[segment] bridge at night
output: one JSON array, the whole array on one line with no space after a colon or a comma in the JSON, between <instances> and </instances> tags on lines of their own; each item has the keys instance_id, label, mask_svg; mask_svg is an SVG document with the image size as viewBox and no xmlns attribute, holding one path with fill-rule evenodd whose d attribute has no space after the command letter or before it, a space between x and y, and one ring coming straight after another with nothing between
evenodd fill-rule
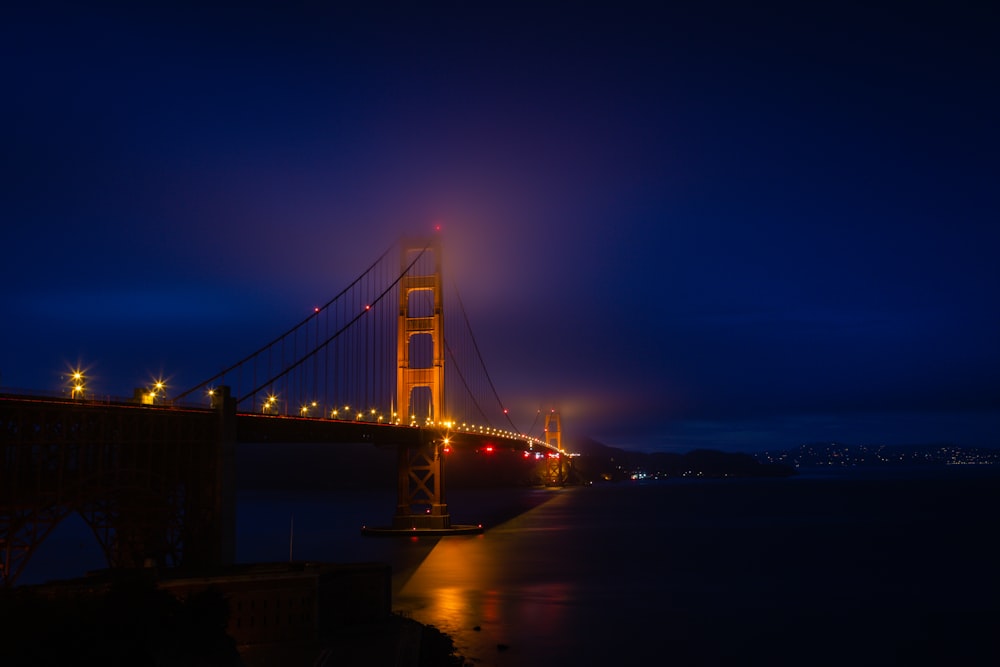
<instances>
[{"instance_id":1,"label":"bridge at night","mask_svg":"<svg viewBox=\"0 0 1000 667\"><path fill-rule=\"evenodd\" d=\"M128 399L96 398L88 388L86 373L79 368L62 396L30 393L0 394L0 585L13 586L38 547L65 517L77 512L94 532L111 568L133 568L147 565L194 570L232 563L235 558L235 460L237 443L274 443L277 457L282 443L366 443L397 448L397 504L390 523L372 532L440 535L482 528L452 525L445 494L445 464L450 448L515 449L543 465L546 484L565 484L572 461L562 445L559 413L546 413L541 438L529 435L538 422L524 432L515 427L490 378L456 288L447 294L442 277L442 246L439 238L403 241L389 249L348 286L281 335L197 385L169 396L161 382L139 389ZM329 471L333 479L350 471Z\"/></svg>"}]
</instances>

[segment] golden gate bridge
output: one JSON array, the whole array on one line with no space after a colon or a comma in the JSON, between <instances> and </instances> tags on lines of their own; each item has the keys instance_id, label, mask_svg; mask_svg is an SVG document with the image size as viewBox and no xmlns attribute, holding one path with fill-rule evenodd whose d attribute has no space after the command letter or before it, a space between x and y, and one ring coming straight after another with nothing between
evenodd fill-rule
<instances>
[{"instance_id":1,"label":"golden gate bridge","mask_svg":"<svg viewBox=\"0 0 1000 667\"><path fill-rule=\"evenodd\" d=\"M544 460L546 484L558 485L566 482L572 462L562 446L560 417L554 410L546 415L541 439L526 432L516 428L489 375L456 286L446 296L440 236L427 239L405 239L391 247L338 294L282 334L212 376L168 399L161 385L136 390L131 400L93 399L79 372L67 396L0 394L0 585L12 587L35 551L63 518L76 511L92 529L111 568L134 568L151 564L174 569L197 569L232 563L235 557L235 443L362 443L397 447L397 502L390 526L365 530L378 534L447 534L482 530L481 526L452 525L445 497L445 459L450 447L492 448L501 443ZM329 471L333 479L350 471Z\"/></svg>"}]
</instances>

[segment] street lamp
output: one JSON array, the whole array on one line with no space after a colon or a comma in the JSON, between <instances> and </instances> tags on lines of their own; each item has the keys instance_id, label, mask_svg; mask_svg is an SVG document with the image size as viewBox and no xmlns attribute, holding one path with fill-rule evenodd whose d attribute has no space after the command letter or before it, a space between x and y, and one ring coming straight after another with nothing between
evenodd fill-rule
<instances>
[{"instance_id":1,"label":"street lamp","mask_svg":"<svg viewBox=\"0 0 1000 667\"><path fill-rule=\"evenodd\" d=\"M70 389L71 398L76 399L80 399L84 398L86 390L85 379L83 372L79 369L74 369L70 377L71 382Z\"/></svg>"},{"instance_id":2,"label":"street lamp","mask_svg":"<svg viewBox=\"0 0 1000 667\"><path fill-rule=\"evenodd\" d=\"M165 392L165 384L161 377L153 381L153 385L147 394L144 394L142 403L151 405L156 403L157 399L161 398L161 394Z\"/></svg>"}]
</instances>

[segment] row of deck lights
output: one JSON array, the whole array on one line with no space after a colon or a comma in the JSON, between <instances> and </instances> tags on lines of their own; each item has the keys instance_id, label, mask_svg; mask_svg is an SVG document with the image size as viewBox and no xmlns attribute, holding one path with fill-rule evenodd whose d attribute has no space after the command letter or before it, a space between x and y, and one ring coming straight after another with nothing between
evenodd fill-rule
<instances>
[{"instance_id":1,"label":"row of deck lights","mask_svg":"<svg viewBox=\"0 0 1000 667\"><path fill-rule=\"evenodd\" d=\"M501 437L512 439L526 439L537 444L545 444L541 440L532 437L493 427L480 425L471 425L464 422L459 425L451 421L435 421L428 417L424 422L424 427L441 427L449 430L454 428L464 432ZM364 411L353 412L348 404L342 408L333 408L330 412L330 418L336 420L351 420L352 416L355 421L364 421L366 415ZM392 412L392 421L386 422L385 416L374 408L370 408L370 421L374 422L401 425L401 421L398 417L398 413ZM263 405L263 413L269 413L277 411L277 398L273 395L269 395ZM318 402L314 401L300 406L299 416L308 418L318 406ZM415 427L419 425L419 421L415 415L411 415L409 425Z\"/></svg>"}]
</instances>

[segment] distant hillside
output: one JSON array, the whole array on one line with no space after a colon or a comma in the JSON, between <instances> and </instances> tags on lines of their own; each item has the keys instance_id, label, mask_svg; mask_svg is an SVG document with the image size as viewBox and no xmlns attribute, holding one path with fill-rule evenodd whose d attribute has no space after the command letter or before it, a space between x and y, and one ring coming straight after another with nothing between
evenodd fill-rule
<instances>
[{"instance_id":1,"label":"distant hillside","mask_svg":"<svg viewBox=\"0 0 1000 667\"><path fill-rule=\"evenodd\" d=\"M682 454L661 452L653 453L635 452L609 446L592 439L581 439L572 445L572 450L581 454L573 462L584 479L612 481L639 478L700 477L706 478L725 477L763 477L786 476L795 474L794 467L776 462L761 462L752 455L739 453L728 453L715 450L701 449Z\"/></svg>"}]
</instances>

